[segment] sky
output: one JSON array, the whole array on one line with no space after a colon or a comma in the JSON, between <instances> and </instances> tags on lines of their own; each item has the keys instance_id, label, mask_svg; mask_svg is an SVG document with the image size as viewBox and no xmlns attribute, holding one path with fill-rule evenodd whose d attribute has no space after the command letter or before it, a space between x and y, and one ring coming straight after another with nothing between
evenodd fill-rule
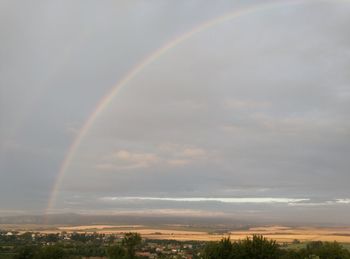
<instances>
[{"instance_id":1,"label":"sky","mask_svg":"<svg viewBox=\"0 0 350 259\"><path fill-rule=\"evenodd\" d=\"M132 0L88 1L36 1L26 2L1 0L0 8L0 215L15 213L136 213L249 217L323 222L350 223L346 216L350 211L349 175L350 161L350 50L350 1L321 1L316 0L294 1L250 1L168 0L136 1ZM107 96L114 88L119 90L105 102ZM129 76L124 84L117 83Z\"/></svg>"}]
</instances>

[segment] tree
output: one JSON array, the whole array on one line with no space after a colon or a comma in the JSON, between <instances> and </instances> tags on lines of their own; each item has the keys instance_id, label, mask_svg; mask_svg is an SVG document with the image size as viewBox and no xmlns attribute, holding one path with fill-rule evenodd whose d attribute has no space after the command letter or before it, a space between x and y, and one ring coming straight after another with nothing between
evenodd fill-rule
<instances>
[{"instance_id":1,"label":"tree","mask_svg":"<svg viewBox=\"0 0 350 259\"><path fill-rule=\"evenodd\" d=\"M33 259L36 253L37 249L35 246L24 246L19 249L18 254L13 258L18 259Z\"/></svg>"},{"instance_id":2,"label":"tree","mask_svg":"<svg viewBox=\"0 0 350 259\"><path fill-rule=\"evenodd\" d=\"M269 240L259 235L253 235L253 238L247 238L244 240L232 243L230 238L224 238L220 241L211 243L205 247L204 252L204 258L207 259L257 259L275 259L279 258L280 250L278 245L275 241Z\"/></svg>"},{"instance_id":3,"label":"tree","mask_svg":"<svg viewBox=\"0 0 350 259\"><path fill-rule=\"evenodd\" d=\"M126 248L126 258L128 259L132 259L136 258L135 254L136 248L139 244L140 245L142 240L140 235L139 233L135 233L129 232L130 233L126 233L122 241L122 245Z\"/></svg>"},{"instance_id":4,"label":"tree","mask_svg":"<svg viewBox=\"0 0 350 259\"><path fill-rule=\"evenodd\" d=\"M261 235L253 235L252 239L248 237L245 240L238 242L240 249L238 250L242 250L244 257L242 258L269 259L275 259L279 258L279 247L276 241L267 239Z\"/></svg>"},{"instance_id":5,"label":"tree","mask_svg":"<svg viewBox=\"0 0 350 259\"><path fill-rule=\"evenodd\" d=\"M321 259L349 259L350 257L350 252L337 242L327 242L315 241L308 244L305 250L301 251L302 252L309 256L311 255L315 255L319 257Z\"/></svg>"},{"instance_id":6,"label":"tree","mask_svg":"<svg viewBox=\"0 0 350 259\"><path fill-rule=\"evenodd\" d=\"M217 242L212 242L210 243L205 247L204 256L205 259L218 259L225 258L229 259L231 258L235 258L235 253L233 250L233 245L230 239L231 238L223 238L221 241Z\"/></svg>"},{"instance_id":7,"label":"tree","mask_svg":"<svg viewBox=\"0 0 350 259\"><path fill-rule=\"evenodd\" d=\"M42 248L34 258L37 259L62 259L67 258L65 251L60 247L56 245L51 245L53 246L47 246Z\"/></svg>"},{"instance_id":8,"label":"tree","mask_svg":"<svg viewBox=\"0 0 350 259\"><path fill-rule=\"evenodd\" d=\"M107 252L108 258L111 259L121 259L125 258L126 253L124 248L118 245L116 245L108 247Z\"/></svg>"}]
</instances>

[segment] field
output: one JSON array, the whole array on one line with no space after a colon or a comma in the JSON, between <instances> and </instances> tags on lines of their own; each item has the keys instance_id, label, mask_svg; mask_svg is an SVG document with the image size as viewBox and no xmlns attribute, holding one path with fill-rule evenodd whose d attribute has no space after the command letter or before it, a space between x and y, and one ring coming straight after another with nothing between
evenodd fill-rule
<instances>
[{"instance_id":1,"label":"field","mask_svg":"<svg viewBox=\"0 0 350 259\"><path fill-rule=\"evenodd\" d=\"M219 233L204 227L202 228L197 228L180 225L167 225L157 226L135 225L93 225L71 226L59 226L43 228L44 227L36 228L32 224L30 227L9 225L7 227L3 225L0 228L14 229L20 231L35 231L43 233L58 233L63 231L68 232L86 232L90 233L94 232L98 233L122 235L127 232L139 232L144 238L151 239L169 239L183 241L187 240L210 241L214 241L219 240L223 237L230 236L232 240L238 240L254 234L260 234L270 239L273 239L280 243L292 243L295 239L301 242L316 241L337 241L341 243L350 243L350 227L327 227L322 228L310 227L297 227L275 226L254 227L241 230L229 230Z\"/></svg>"}]
</instances>

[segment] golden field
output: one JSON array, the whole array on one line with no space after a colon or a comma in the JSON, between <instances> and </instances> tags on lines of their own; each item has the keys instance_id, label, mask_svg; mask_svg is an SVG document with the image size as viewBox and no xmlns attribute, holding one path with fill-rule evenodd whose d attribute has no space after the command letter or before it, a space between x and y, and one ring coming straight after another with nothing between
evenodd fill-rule
<instances>
[{"instance_id":1,"label":"golden field","mask_svg":"<svg viewBox=\"0 0 350 259\"><path fill-rule=\"evenodd\" d=\"M20 231L35 231L43 233L58 233L63 231L68 232L91 233L98 233L122 235L128 232L139 232L144 238L151 239L160 239L187 240L210 241L220 240L223 237L230 236L232 240L236 240L243 239L254 234L260 234L270 239L273 239L281 243L289 243L296 239L302 242L313 241L336 241L344 243L350 243L350 227L327 227L322 228L310 227L297 227L275 226L256 227L245 230L235 230L229 231L223 234L214 233L210 233L206 230L191 230L191 228L186 229L186 226L172 226L152 227L140 225L83 225L81 226L61 226L46 228L36 228L32 226L26 228L20 227L15 228Z\"/></svg>"}]
</instances>

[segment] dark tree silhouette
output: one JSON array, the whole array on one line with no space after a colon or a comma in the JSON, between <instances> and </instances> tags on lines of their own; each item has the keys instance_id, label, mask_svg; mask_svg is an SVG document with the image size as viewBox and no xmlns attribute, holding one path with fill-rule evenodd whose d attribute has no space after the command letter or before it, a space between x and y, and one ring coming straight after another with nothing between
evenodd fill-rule
<instances>
[{"instance_id":1,"label":"dark tree silhouette","mask_svg":"<svg viewBox=\"0 0 350 259\"><path fill-rule=\"evenodd\" d=\"M126 233L122 241L122 245L126 248L126 258L128 259L132 259L136 258L135 253L137 246L139 246L140 245L142 240L140 235L139 233L135 233L129 232L131 233Z\"/></svg>"},{"instance_id":2,"label":"dark tree silhouette","mask_svg":"<svg viewBox=\"0 0 350 259\"><path fill-rule=\"evenodd\" d=\"M204 258L207 259L257 259L275 259L279 258L279 246L275 241L269 240L259 235L255 235L251 238L247 238L244 240L236 242L231 242L230 238L224 238L218 242L213 242L206 246L204 253Z\"/></svg>"}]
</instances>

